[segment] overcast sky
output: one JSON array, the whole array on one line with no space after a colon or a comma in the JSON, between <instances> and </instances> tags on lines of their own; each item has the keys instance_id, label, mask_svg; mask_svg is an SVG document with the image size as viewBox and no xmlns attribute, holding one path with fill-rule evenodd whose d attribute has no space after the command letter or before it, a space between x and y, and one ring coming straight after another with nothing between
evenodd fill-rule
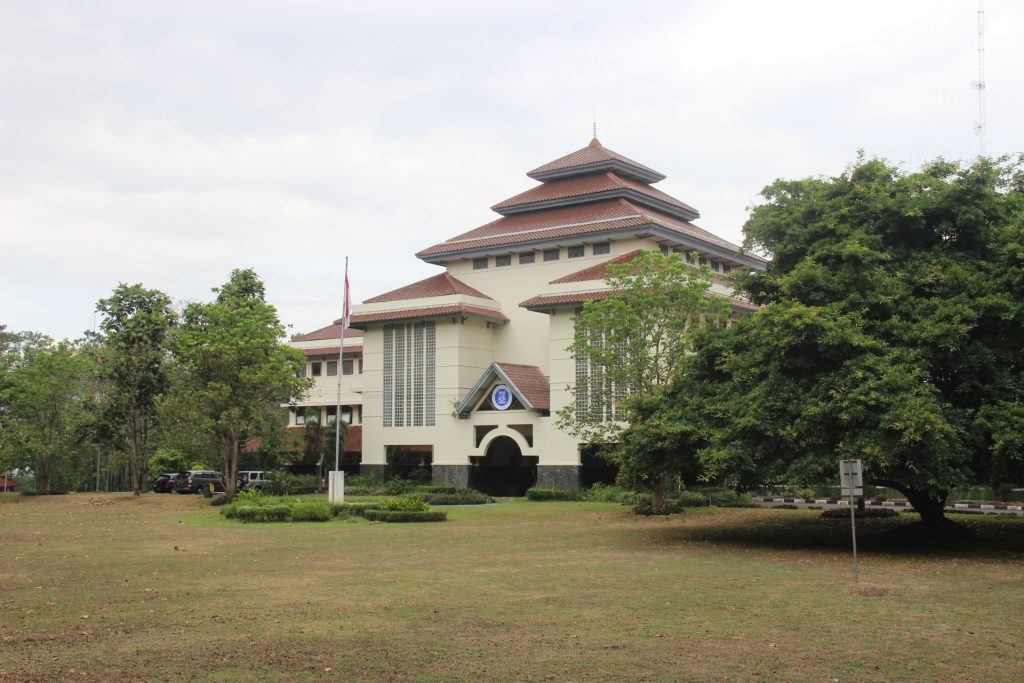
<instances>
[{"instance_id":1,"label":"overcast sky","mask_svg":"<svg viewBox=\"0 0 1024 683\"><path fill-rule=\"evenodd\" d=\"M121 281L161 289L177 300L205 300L235 267L254 267L291 333L314 330L339 315L343 261L348 255L354 302L439 272L413 256L414 252L496 218L487 207L534 185L525 172L589 143L594 108L602 144L668 175L658 187L700 210L702 226L738 243L748 209L764 186L778 178L840 173L860 149L912 169L935 157L970 159L977 155L977 3L970 0L823 2L553 2L210 2L1 1L0 6L0 324L72 338L93 326L95 304ZM986 4L987 153L1024 152L1024 2L989 0Z\"/></svg>"}]
</instances>

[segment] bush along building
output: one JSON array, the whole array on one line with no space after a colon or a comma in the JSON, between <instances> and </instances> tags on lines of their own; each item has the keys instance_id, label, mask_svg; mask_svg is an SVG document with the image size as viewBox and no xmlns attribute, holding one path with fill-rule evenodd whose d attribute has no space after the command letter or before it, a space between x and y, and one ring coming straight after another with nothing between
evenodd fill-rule
<instances>
[{"instance_id":1,"label":"bush along building","mask_svg":"<svg viewBox=\"0 0 1024 683\"><path fill-rule=\"evenodd\" d=\"M541 184L491 207L501 216L485 225L420 251L416 257L444 268L443 273L368 299L354 309L349 334L363 334L346 340L344 363L352 361L352 375L343 374L343 417L359 428L359 452L350 454L362 471L384 475L389 463L421 466L435 483L474 487L495 495L521 495L530 486L568 488L593 479L583 444L557 427L554 412L573 401L578 366L568 349L573 339L575 314L583 302L607 296L606 269L609 263L626 263L644 250L682 251L723 276L737 269L764 269L764 260L693 224L698 211L652 186L666 176L606 148L595 138L585 147L527 173ZM338 326L331 326L292 341L311 358L306 370L317 380L313 392L292 411L292 425L314 413L331 420L337 393ZM727 279L715 277L710 292L732 298ZM732 306L739 312L753 307L735 298Z\"/></svg>"}]
</instances>

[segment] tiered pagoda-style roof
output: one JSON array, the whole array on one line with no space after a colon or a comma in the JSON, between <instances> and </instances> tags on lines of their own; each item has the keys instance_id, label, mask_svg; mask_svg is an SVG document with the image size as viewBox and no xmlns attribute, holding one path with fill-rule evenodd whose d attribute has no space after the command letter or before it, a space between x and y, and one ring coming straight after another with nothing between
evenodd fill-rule
<instances>
[{"instance_id":1,"label":"tiered pagoda-style roof","mask_svg":"<svg viewBox=\"0 0 1024 683\"><path fill-rule=\"evenodd\" d=\"M640 234L655 234L666 246L699 250L721 260L738 260L741 248L691 223L700 216L696 209L651 186L666 176L604 147L595 137L588 146L535 169L527 174L543 184L494 205L492 209L503 217L421 251L416 255L427 262L441 264L451 260L493 253L508 253L516 249L541 248L568 242L596 241ZM764 263L760 257L746 253L743 260L747 262Z\"/></svg>"},{"instance_id":2,"label":"tiered pagoda-style roof","mask_svg":"<svg viewBox=\"0 0 1024 683\"><path fill-rule=\"evenodd\" d=\"M471 299L479 299L481 304L488 302L497 307L498 303L494 299L447 273L442 273L365 300L363 305L396 304L381 310L374 310L352 314L351 321L353 327L363 328L370 323L393 322L454 316L478 318L494 323L506 323L509 319L495 308L488 308L483 305L476 305ZM438 298L438 303L401 305L401 302ZM461 297L471 297L469 302Z\"/></svg>"}]
</instances>

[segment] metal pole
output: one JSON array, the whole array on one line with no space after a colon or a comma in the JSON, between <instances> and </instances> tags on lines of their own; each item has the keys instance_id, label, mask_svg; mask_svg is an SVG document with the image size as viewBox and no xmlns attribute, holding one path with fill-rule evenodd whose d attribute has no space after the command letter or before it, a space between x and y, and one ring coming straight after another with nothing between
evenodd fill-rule
<instances>
[{"instance_id":1,"label":"metal pole","mask_svg":"<svg viewBox=\"0 0 1024 683\"><path fill-rule=\"evenodd\" d=\"M101 449L99 445L97 445L96 468L96 472L95 476L96 480L95 491L98 493L100 489L100 465Z\"/></svg>"},{"instance_id":2,"label":"metal pole","mask_svg":"<svg viewBox=\"0 0 1024 683\"><path fill-rule=\"evenodd\" d=\"M347 275L348 267L348 257L345 257L345 270L343 294L343 313L340 328L339 355L337 371L337 393L335 423L335 466L334 471L338 471L340 463L340 449L341 395L343 368L344 339L348 321L348 279Z\"/></svg>"},{"instance_id":3,"label":"metal pole","mask_svg":"<svg viewBox=\"0 0 1024 683\"><path fill-rule=\"evenodd\" d=\"M853 560L853 574L855 583L859 583L859 570L857 552L855 520L855 504L854 500L853 489L851 488L851 493L849 497L850 513L852 538Z\"/></svg>"}]
</instances>

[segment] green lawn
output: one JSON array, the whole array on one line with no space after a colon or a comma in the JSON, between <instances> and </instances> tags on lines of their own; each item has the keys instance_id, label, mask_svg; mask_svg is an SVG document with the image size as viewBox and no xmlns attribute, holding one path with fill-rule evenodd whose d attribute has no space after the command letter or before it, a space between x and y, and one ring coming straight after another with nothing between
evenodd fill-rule
<instances>
[{"instance_id":1,"label":"green lawn","mask_svg":"<svg viewBox=\"0 0 1024 683\"><path fill-rule=\"evenodd\" d=\"M514 502L488 506L450 508L447 523L402 525L340 520L321 524L246 525L222 519L201 497L147 494L143 496L79 494L55 497L0 496L0 680L312 680L539 681L543 680L1000 681L1024 680L1024 648L1018 632L1024 600L1024 519L963 518L986 541L946 553L898 552L890 531L917 517L862 521L861 585L852 586L847 526L819 519L814 511L702 509L671 518L636 518L614 504Z\"/></svg>"}]
</instances>

